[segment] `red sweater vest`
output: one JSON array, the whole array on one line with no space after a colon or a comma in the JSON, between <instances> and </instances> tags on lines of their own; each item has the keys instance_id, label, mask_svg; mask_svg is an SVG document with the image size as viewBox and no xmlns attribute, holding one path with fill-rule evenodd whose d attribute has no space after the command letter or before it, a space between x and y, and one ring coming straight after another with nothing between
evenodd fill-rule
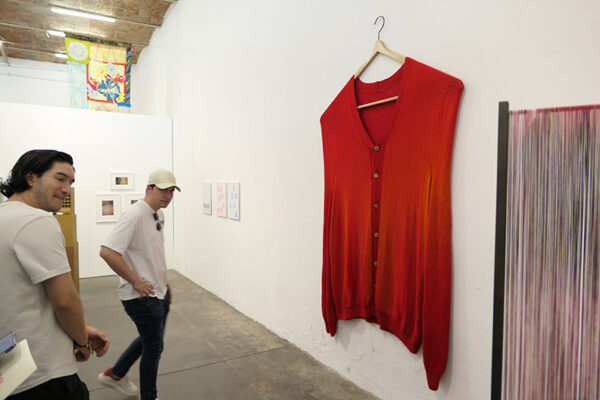
<instances>
[{"instance_id":1,"label":"red sweater vest","mask_svg":"<svg viewBox=\"0 0 600 400\"><path fill-rule=\"evenodd\" d=\"M376 323L402 340L411 352L416 353L422 342L424 363L430 389L436 390L447 363L451 291L451 228L450 173L455 124L463 85L459 80L407 57L405 62L395 74L381 82L365 83L352 77L321 117L325 176L324 236L323 245L322 308L327 332L335 336L338 320L361 318ZM358 110L357 105L397 95L398 101Z\"/></svg>"}]
</instances>

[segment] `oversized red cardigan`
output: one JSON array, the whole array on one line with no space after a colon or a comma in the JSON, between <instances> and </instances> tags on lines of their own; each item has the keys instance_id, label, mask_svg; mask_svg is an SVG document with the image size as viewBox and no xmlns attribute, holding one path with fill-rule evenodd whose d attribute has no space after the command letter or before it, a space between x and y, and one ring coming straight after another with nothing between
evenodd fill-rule
<instances>
[{"instance_id":1,"label":"oversized red cardigan","mask_svg":"<svg viewBox=\"0 0 600 400\"><path fill-rule=\"evenodd\" d=\"M451 290L451 224L450 181L451 159L456 119L463 85L460 80L407 57L405 62L395 74L381 82L365 83L352 77L321 117L325 176L324 233L322 284L322 310L327 332L335 336L338 320L359 318L378 323L382 329L393 333L415 354L423 342L423 357L429 389L436 390L447 363ZM357 110L357 105L397 95L398 101Z\"/></svg>"}]
</instances>

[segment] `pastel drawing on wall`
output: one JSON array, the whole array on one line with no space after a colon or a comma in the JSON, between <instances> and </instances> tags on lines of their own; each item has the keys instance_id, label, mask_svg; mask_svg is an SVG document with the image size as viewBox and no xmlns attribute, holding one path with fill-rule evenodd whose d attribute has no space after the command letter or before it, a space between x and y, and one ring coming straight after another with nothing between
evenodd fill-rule
<instances>
[{"instance_id":1,"label":"pastel drawing on wall","mask_svg":"<svg viewBox=\"0 0 600 400\"><path fill-rule=\"evenodd\" d=\"M221 182L216 184L216 212L218 217L227 218L227 201L226 197L227 187L227 183Z\"/></svg>"},{"instance_id":2,"label":"pastel drawing on wall","mask_svg":"<svg viewBox=\"0 0 600 400\"><path fill-rule=\"evenodd\" d=\"M227 184L228 212L229 218L235 220L240 220L240 182L233 182Z\"/></svg>"}]
</instances>

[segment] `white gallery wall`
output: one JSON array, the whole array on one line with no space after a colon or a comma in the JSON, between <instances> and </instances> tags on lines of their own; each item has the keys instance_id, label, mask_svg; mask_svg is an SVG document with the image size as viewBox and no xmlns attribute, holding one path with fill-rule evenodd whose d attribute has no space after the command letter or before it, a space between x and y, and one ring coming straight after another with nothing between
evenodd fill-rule
<instances>
[{"instance_id":1,"label":"white gallery wall","mask_svg":"<svg viewBox=\"0 0 600 400\"><path fill-rule=\"evenodd\" d=\"M600 52L595 51L600 33L600 3L585 1L560 2L530 1L483 2L474 0L446 1L360 0L301 1L259 0L253 2L180 0L172 9L133 69L132 98L135 112L170 115L174 122L174 169L185 190L179 197L175 214L175 264L182 273L361 386L384 399L489 399L491 376L497 121L498 101L509 100L512 109L600 103ZM428 390L420 353L413 356L396 337L360 320L340 322L337 336L326 335L321 315L321 275L323 207L323 165L319 118L338 92L369 55L379 28L372 25L378 14L387 17L381 38L389 48L462 79L465 85L456 132L452 177L453 251L452 311L448 368L436 393ZM202 181L241 181L241 222L201 214ZM367 81L382 80L399 66L378 59L362 77Z\"/></svg>"},{"instance_id":2,"label":"white gallery wall","mask_svg":"<svg viewBox=\"0 0 600 400\"><path fill-rule=\"evenodd\" d=\"M67 152L73 156L76 173L75 192L75 204L79 250L80 277L109 275L114 273L99 256L100 244L114 226L114 222L96 223L96 194L118 194L123 201L123 195L136 193L143 197L148 175L157 168L172 168L171 133L171 119L163 116L133 115L24 104L0 103L0 177L6 178L11 168L22 154L31 149L55 149ZM173 266L173 235L172 212L176 199L165 211L165 243L168 265ZM134 190L110 190L110 172L129 172L134 174Z\"/></svg>"},{"instance_id":3,"label":"white gallery wall","mask_svg":"<svg viewBox=\"0 0 600 400\"><path fill-rule=\"evenodd\" d=\"M9 65L1 61L0 57L0 102L21 103L65 107L69 107L69 95L66 64L51 63L8 58Z\"/></svg>"}]
</instances>

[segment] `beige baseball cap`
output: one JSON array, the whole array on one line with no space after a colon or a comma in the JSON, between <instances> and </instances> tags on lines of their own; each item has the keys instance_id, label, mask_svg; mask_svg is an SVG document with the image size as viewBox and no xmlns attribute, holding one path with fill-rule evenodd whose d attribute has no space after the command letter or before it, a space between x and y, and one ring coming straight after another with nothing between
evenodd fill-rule
<instances>
[{"instance_id":1,"label":"beige baseball cap","mask_svg":"<svg viewBox=\"0 0 600 400\"><path fill-rule=\"evenodd\" d=\"M176 179L174 175L169 171L164 169L160 169L151 173L148 180L148 185L154 185L161 189L164 189L172 187L176 188L177 190L181 192L181 190L176 184Z\"/></svg>"}]
</instances>

